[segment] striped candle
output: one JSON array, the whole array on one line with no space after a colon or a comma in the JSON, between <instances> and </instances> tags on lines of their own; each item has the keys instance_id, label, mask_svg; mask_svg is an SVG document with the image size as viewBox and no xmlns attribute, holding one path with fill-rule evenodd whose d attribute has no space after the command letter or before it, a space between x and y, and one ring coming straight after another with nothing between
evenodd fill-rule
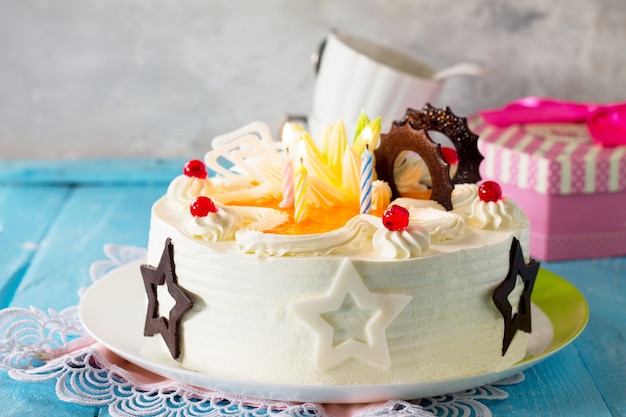
<instances>
[{"instance_id":1,"label":"striped candle","mask_svg":"<svg viewBox=\"0 0 626 417\"><path fill-rule=\"evenodd\" d=\"M373 158L372 154L369 150L369 144L366 144L365 150L363 152L361 158L361 172L360 195L360 213L366 214L370 212L371 209L372 197L373 169Z\"/></svg>"},{"instance_id":2,"label":"striped candle","mask_svg":"<svg viewBox=\"0 0 626 417\"><path fill-rule=\"evenodd\" d=\"M299 145L298 153L300 158L300 166L296 172L295 177L295 202L294 217L296 222L299 223L306 220L307 212L307 201L306 197L307 189L307 178L308 172L304 165L304 154L306 153L305 142L301 141Z\"/></svg>"}]
</instances>

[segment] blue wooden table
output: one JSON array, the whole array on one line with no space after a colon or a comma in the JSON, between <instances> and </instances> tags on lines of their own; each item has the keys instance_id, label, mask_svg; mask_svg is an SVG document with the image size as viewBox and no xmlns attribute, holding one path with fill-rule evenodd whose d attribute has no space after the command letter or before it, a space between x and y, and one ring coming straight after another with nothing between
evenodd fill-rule
<instances>
[{"instance_id":1,"label":"blue wooden table","mask_svg":"<svg viewBox=\"0 0 626 417\"><path fill-rule=\"evenodd\" d=\"M77 290L90 284L88 270L91 263L103 259L103 246L107 243L146 247L151 204L165 192L168 182L179 173L183 161L127 160L100 160L61 163L24 161L0 162L0 308L14 307L62 310L79 302ZM626 416L626 257L561 262L544 262L542 266L569 280L583 293L590 307L590 318L587 328L577 340L552 357L525 372L526 381L506 388L510 398L488 404L494 416ZM0 416L107 416L107 409L73 404L58 400L53 381L33 383L12 380L5 371L0 371Z\"/></svg>"}]
</instances>

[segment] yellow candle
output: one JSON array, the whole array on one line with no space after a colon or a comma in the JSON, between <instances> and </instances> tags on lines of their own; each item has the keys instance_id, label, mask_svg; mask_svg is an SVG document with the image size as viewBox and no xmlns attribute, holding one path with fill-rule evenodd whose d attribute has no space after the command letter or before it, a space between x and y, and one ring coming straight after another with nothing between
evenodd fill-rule
<instances>
[{"instance_id":1,"label":"yellow candle","mask_svg":"<svg viewBox=\"0 0 626 417\"><path fill-rule=\"evenodd\" d=\"M306 146L304 142L300 142L298 149L298 154L300 161L300 165L295 174L295 204L294 217L296 222L299 223L306 220L307 212L307 201L306 197L307 189L307 178L308 172L304 165L304 160L306 152Z\"/></svg>"}]
</instances>

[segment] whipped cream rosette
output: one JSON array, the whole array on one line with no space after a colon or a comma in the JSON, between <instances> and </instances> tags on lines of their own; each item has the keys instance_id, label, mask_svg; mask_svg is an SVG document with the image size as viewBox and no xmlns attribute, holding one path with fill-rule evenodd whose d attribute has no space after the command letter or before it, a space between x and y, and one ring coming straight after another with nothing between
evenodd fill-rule
<instances>
[{"instance_id":1,"label":"whipped cream rosette","mask_svg":"<svg viewBox=\"0 0 626 417\"><path fill-rule=\"evenodd\" d=\"M469 221L471 225L483 229L491 229L510 228L524 225L528 225L528 220L526 215L512 199L502 194L501 188L496 182L488 181L481 185L478 191L478 197L474 199L470 208Z\"/></svg>"},{"instance_id":2,"label":"whipped cream rosette","mask_svg":"<svg viewBox=\"0 0 626 417\"><path fill-rule=\"evenodd\" d=\"M184 217L182 228L186 233L194 237L213 242L228 240L232 239L236 231L242 226L242 219L238 212L233 208L216 206L207 196L199 196L190 205L189 213Z\"/></svg>"}]
</instances>

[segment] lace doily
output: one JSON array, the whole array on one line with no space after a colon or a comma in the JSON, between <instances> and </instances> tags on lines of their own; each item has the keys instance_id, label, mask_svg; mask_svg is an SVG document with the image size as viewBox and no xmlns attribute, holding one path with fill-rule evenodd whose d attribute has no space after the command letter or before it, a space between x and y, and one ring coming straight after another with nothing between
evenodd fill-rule
<instances>
[{"instance_id":1,"label":"lace doily","mask_svg":"<svg viewBox=\"0 0 626 417\"><path fill-rule=\"evenodd\" d=\"M5 369L13 379L34 382L56 379L56 394L61 400L84 405L107 407L112 417L149 416L171 417L190 416L296 416L317 417L336 416L373 417L383 416L446 417L491 417L491 411L481 400L505 400L509 395L499 387L522 382L525 376L521 373L502 381L457 393L412 401L388 401L387 403L355 406L305 403L301 404L259 399L200 389L151 374L126 361L100 345L86 333L79 320L76 305L59 312L51 310L12 308L0 310L0 369ZM145 257L145 249L125 246L105 245L104 251L108 259L92 263L89 275L94 282L113 269L132 261Z\"/></svg>"}]
</instances>

